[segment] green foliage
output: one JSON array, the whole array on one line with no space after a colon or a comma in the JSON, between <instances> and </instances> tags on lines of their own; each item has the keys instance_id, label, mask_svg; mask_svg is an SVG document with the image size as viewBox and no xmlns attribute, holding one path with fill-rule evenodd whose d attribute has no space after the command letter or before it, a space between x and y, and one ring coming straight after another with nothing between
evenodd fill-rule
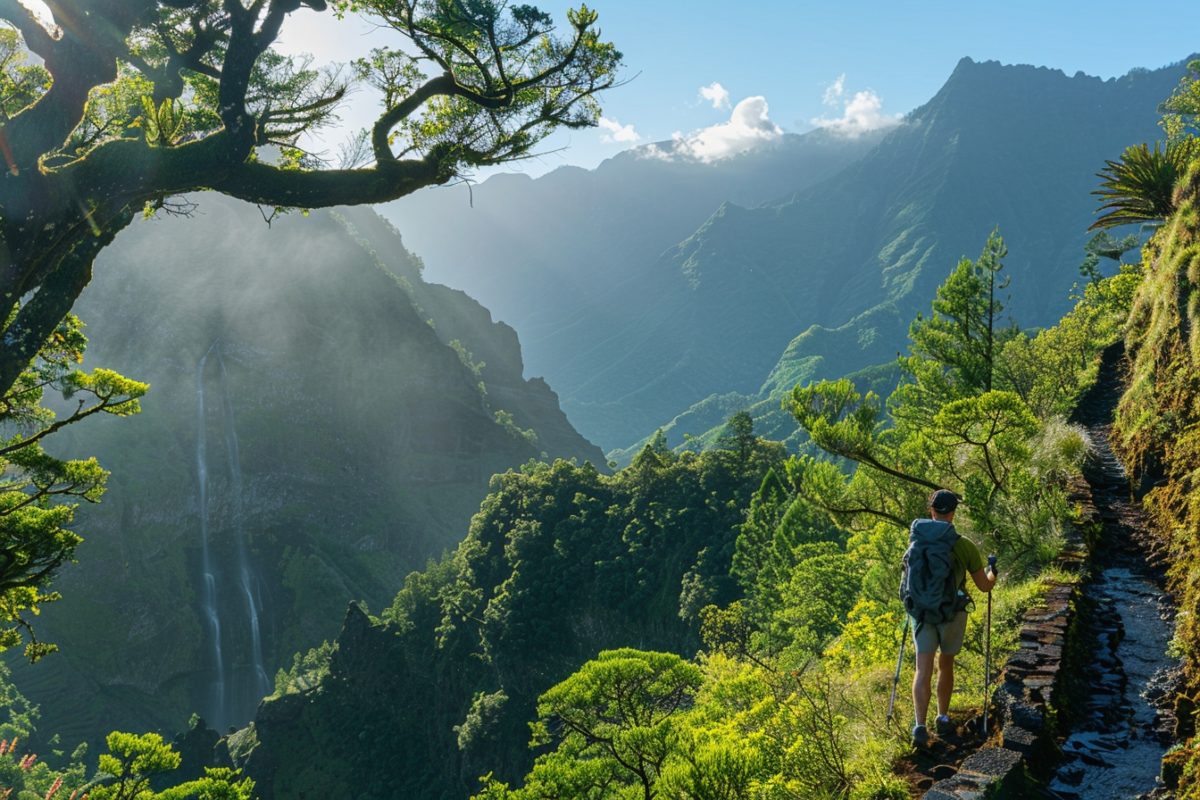
<instances>
[{"instance_id":1,"label":"green foliage","mask_svg":"<svg viewBox=\"0 0 1200 800\"><path fill-rule=\"evenodd\" d=\"M181 104L168 96L156 107L152 97L144 96L141 99L144 114L138 119L145 132L146 143L152 146L171 146L177 143L184 129L186 118L180 108Z\"/></svg>"},{"instance_id":2,"label":"green foliage","mask_svg":"<svg viewBox=\"0 0 1200 800\"><path fill-rule=\"evenodd\" d=\"M902 782L890 775L889 763L900 751L893 740L869 738L883 731L863 714L863 693L817 668L805 673L780 673L724 656L707 656L698 668L671 656L626 650L621 664L602 671L591 661L559 686L578 687L566 702L567 713L582 718L582 723L564 722L555 749L540 756L521 787L515 789L488 776L476 800L567 798L610 800L657 797L673 800L743 800L747 798L788 798L901 797ZM641 679L654 689L629 688L629 678ZM545 717L536 729L543 732L555 718ZM684 708L674 702L677 695L688 697ZM629 711L642 711L634 722Z\"/></svg>"},{"instance_id":3,"label":"green foliage","mask_svg":"<svg viewBox=\"0 0 1200 800\"><path fill-rule=\"evenodd\" d=\"M1162 224L1176 209L1175 188L1188 167L1200 152L1200 146L1194 138L1170 139L1163 148L1156 142L1152 151L1146 143L1127 147L1119 161L1106 161L1106 166L1097 176L1101 178L1101 188L1093 192L1103 201L1099 209L1101 213L1090 229L1114 227L1134 223Z\"/></svg>"},{"instance_id":4,"label":"green foliage","mask_svg":"<svg viewBox=\"0 0 1200 800\"><path fill-rule=\"evenodd\" d=\"M12 682L11 671L7 664L0 663L0 709L4 710L6 718L0 721L0 740L28 739L34 734L40 714L39 708L27 699Z\"/></svg>"},{"instance_id":5,"label":"green foliage","mask_svg":"<svg viewBox=\"0 0 1200 800\"><path fill-rule=\"evenodd\" d=\"M611 43L603 42L596 27L597 13L584 5L567 13L571 37L556 37L551 16L530 5L511 6L478 0L451 3L422 0L340 0L333 5L340 10L364 11L407 35L414 48L376 50L353 65L359 77L392 98L412 97L416 86L428 80L423 62L452 76L458 90L432 96L421 116L400 119L388 139L402 154L450 151L459 159L476 166L498 163L522 156L559 125L572 128L595 125L601 111L594 93L613 84L623 56ZM495 98L498 102L479 102L480 98Z\"/></svg>"},{"instance_id":6,"label":"green foliage","mask_svg":"<svg viewBox=\"0 0 1200 800\"><path fill-rule=\"evenodd\" d=\"M749 598L753 598L775 584L772 568L773 546L776 535L788 506L789 493L773 468L768 470L759 488L752 497L746 520L742 525L735 546L731 568L731 572Z\"/></svg>"},{"instance_id":7,"label":"green foliage","mask_svg":"<svg viewBox=\"0 0 1200 800\"><path fill-rule=\"evenodd\" d=\"M519 440L523 441L536 448L539 444L539 438L536 432L533 428L523 429L518 426L512 413L504 410L496 410L493 415L496 422L510 435Z\"/></svg>"},{"instance_id":8,"label":"green foliage","mask_svg":"<svg viewBox=\"0 0 1200 800\"><path fill-rule=\"evenodd\" d=\"M1141 265L1124 265L1117 274L1088 284L1075 295L1076 305L1054 326L1032 335L1022 332L1006 343L999 364L999 381L1003 387L1018 394L1039 419L1047 420L1068 415L1084 392L1096 379L1099 353L1120 339L1142 276Z\"/></svg>"},{"instance_id":9,"label":"green foliage","mask_svg":"<svg viewBox=\"0 0 1200 800\"><path fill-rule=\"evenodd\" d=\"M141 117L147 110L144 98L153 93L153 83L129 67L120 68L117 81L92 89L80 124L72 131L59 151L48 156L45 163L52 166L85 156L99 146L124 139L143 138L148 145L153 140L145 138ZM190 131L186 128L178 133L185 134ZM155 107L154 118L158 114Z\"/></svg>"},{"instance_id":10,"label":"green foliage","mask_svg":"<svg viewBox=\"0 0 1200 800\"><path fill-rule=\"evenodd\" d=\"M17 645L27 636L26 656L35 661L55 649L53 645L37 641L26 614L38 614L43 604L57 600L60 595L46 590L61 565L71 559L82 538L69 528L78 500L97 502L103 493L107 474L94 459L66 460L50 455L42 443L63 428L95 414L127 416L140 411L139 399L149 387L102 368L88 373L78 369L86 344L79 319L69 315L42 347L38 358L26 369L0 401L0 546L0 651ZM73 405L62 417L41 404L47 392L57 393Z\"/></svg>"},{"instance_id":11,"label":"green foliage","mask_svg":"<svg viewBox=\"0 0 1200 800\"><path fill-rule=\"evenodd\" d=\"M993 232L977 262L961 261L937 292L931 318L920 317L911 325L912 354L900 361L911 379L897 388L885 406L874 394L861 395L847 379L794 388L789 409L820 449L856 465L848 477L834 464L803 456L788 463L800 496L851 528L862 531L881 519L903 528L923 511L929 490L949 486L966 499L958 522L1019 570L1034 570L1054 553L1054 531L1067 514L1061 481L1078 464L1086 449L1078 432L1055 427L1055 438L1045 434L1053 424L1037 416L1027 400L1061 404L1072 401L1052 394L1064 384L1082 387L1100 349L1089 339L1079 354L1055 357L1078 358L1080 366L1054 374L1062 363L1043 364L1042 352L1068 334L1088 338L1119 328L1113 295L1128 291L1127 281L1114 278L1094 284L1070 325L1034 345L1014 328L999 328L997 320L1002 308L995 294L1008 284L998 277L1006 250L1002 239Z\"/></svg>"},{"instance_id":12,"label":"green foliage","mask_svg":"<svg viewBox=\"0 0 1200 800\"><path fill-rule=\"evenodd\" d=\"M483 736L493 729L509 697L502 689L491 693L477 692L471 704L470 710L462 723L454 728L457 735L457 743L460 750L467 750L478 745Z\"/></svg>"},{"instance_id":13,"label":"green foliage","mask_svg":"<svg viewBox=\"0 0 1200 800\"><path fill-rule=\"evenodd\" d=\"M278 759L271 787L276 796L340 791L352 784L363 798L428 797L445 787L493 771L489 792L496 795L528 772L535 758L527 746L538 697L601 651L630 644L687 654L699 649L697 614L707 604L729 605L741 593L729 570L745 509L769 468L780 472L784 454L781 446L754 438L745 460L732 450L675 454L661 443L647 448L631 466L610 476L566 461L536 463L495 476L465 539L452 554L409 577L378 625L340 646L330 662L330 672L312 692L282 695L269 702L298 711L305 721L292 732L268 731L273 740L257 744ZM539 769L564 785L588 786L602 767L590 756L574 766L559 759ZM361 741L387 742L386 752L358 745ZM363 647L372 654L370 667L363 665ZM329 759L329 752L345 753L345 758Z\"/></svg>"},{"instance_id":14,"label":"green foliage","mask_svg":"<svg viewBox=\"0 0 1200 800\"><path fill-rule=\"evenodd\" d=\"M82 759L87 749L81 746L71 757L71 763L64 768L53 768L35 754L23 752L20 745L23 737L0 737L0 796L21 798L86 797L96 800L252 800L254 783L235 770L224 768L207 768L203 777L154 790L152 784L164 785L172 783L167 774L180 767L180 755L156 733L140 735L113 731L105 738L109 752L100 755L96 774L89 781Z\"/></svg>"},{"instance_id":15,"label":"green foliage","mask_svg":"<svg viewBox=\"0 0 1200 800\"><path fill-rule=\"evenodd\" d=\"M99 756L99 770L111 781L105 786L92 791L92 796L98 800L140 800L151 797L150 776L180 767L181 758L158 734L152 733L141 735L113 731L106 738L106 744L110 752Z\"/></svg>"},{"instance_id":16,"label":"green foliage","mask_svg":"<svg viewBox=\"0 0 1200 800\"><path fill-rule=\"evenodd\" d=\"M555 741L556 749L538 758L522 789L501 794L512 798L652 796L669 756L677 746L677 722L703 680L700 669L672 654L625 649L602 652L568 679L546 691L538 700L539 721L534 727L533 746ZM496 797L497 787L488 787L483 797Z\"/></svg>"},{"instance_id":17,"label":"green foliage","mask_svg":"<svg viewBox=\"0 0 1200 800\"><path fill-rule=\"evenodd\" d=\"M992 231L977 261L962 259L936 293L930 317L918 316L909 328L912 356L904 363L927 391L935 393L931 401L939 405L952 399L990 391L993 387L996 362L1004 341L1016 333L1012 328L1000 326L1000 319L1004 306L996 295L1008 287L1008 279L999 277L1007 249L998 231ZM937 377L921 374L927 366L937 371Z\"/></svg>"},{"instance_id":18,"label":"green foliage","mask_svg":"<svg viewBox=\"0 0 1200 800\"><path fill-rule=\"evenodd\" d=\"M753 417L745 410L734 413L729 419L719 435L715 446L719 449L730 450L737 454L740 459L748 457L753 448L755 440Z\"/></svg>"},{"instance_id":19,"label":"green foliage","mask_svg":"<svg viewBox=\"0 0 1200 800\"><path fill-rule=\"evenodd\" d=\"M41 97L50 85L50 75L43 66L29 63L28 53L24 48L16 31L8 28L2 28L0 32L0 125Z\"/></svg>"},{"instance_id":20,"label":"green foliage","mask_svg":"<svg viewBox=\"0 0 1200 800\"><path fill-rule=\"evenodd\" d=\"M279 669L275 676L273 698L292 693L303 693L314 689L329 673L329 665L336 645L332 642L326 641L303 654L295 653L291 668L287 670Z\"/></svg>"},{"instance_id":21,"label":"green foliage","mask_svg":"<svg viewBox=\"0 0 1200 800\"><path fill-rule=\"evenodd\" d=\"M785 666L800 665L819 652L841 629L860 592L861 578L858 567L844 553L830 543L810 546L812 555L800 557L789 581L784 585L780 603L771 620L767 636L773 635L771 644L786 651Z\"/></svg>"},{"instance_id":22,"label":"green foliage","mask_svg":"<svg viewBox=\"0 0 1200 800\"><path fill-rule=\"evenodd\" d=\"M882 469L879 452L881 444L874 436L882 424L883 405L878 396L871 391L862 396L850 380L844 378L836 380L823 381L803 387L797 386L791 394L790 409L797 421L819 448L852 461L874 464Z\"/></svg>"},{"instance_id":23,"label":"green foliage","mask_svg":"<svg viewBox=\"0 0 1200 800\"><path fill-rule=\"evenodd\" d=\"M848 380L825 381L792 390L790 411L816 445L831 454L860 465L848 478L836 464L809 456L800 456L789 461L788 470L801 496L833 517L839 525L856 528L866 524L866 515L888 520L902 527L908 525L904 517L923 508L922 496L937 485L923 476L922 450L909 447L897 429L884 427L883 404L875 394L860 395Z\"/></svg>"},{"instance_id":24,"label":"green foliage","mask_svg":"<svg viewBox=\"0 0 1200 800\"><path fill-rule=\"evenodd\" d=\"M156 733L139 735L114 731L105 739L110 753L100 755L99 772L93 783L99 784L88 791L88 797L94 800L252 800L254 784L251 779L242 777L237 771L224 768L207 768L203 778L186 782L158 792L151 788L152 778L177 769L181 762L179 754Z\"/></svg>"},{"instance_id":25,"label":"green foliage","mask_svg":"<svg viewBox=\"0 0 1200 800\"><path fill-rule=\"evenodd\" d=\"M482 380L482 371L486 366L486 362L482 361L475 361L474 357L471 353L461 341L457 339L453 339L448 344L457 354L461 362L477 379Z\"/></svg>"},{"instance_id":26,"label":"green foliage","mask_svg":"<svg viewBox=\"0 0 1200 800\"><path fill-rule=\"evenodd\" d=\"M780 450L757 441L747 461L728 451L678 455L652 442L629 468L608 479L589 466L575 467L562 462L536 467L532 472L498 475L456 557L461 572L445 598L442 637L464 624L480 624L491 657L524 658L530 648L548 641L572 640L566 609L575 606L593 615L597 605L623 616L638 608L677 616L681 577L692 569L713 582L716 599L728 603L734 587L727 575L742 504L748 499L750 483L781 456ZM674 586L653 577L673 575ZM579 596L583 586L596 594Z\"/></svg>"},{"instance_id":27,"label":"green foliage","mask_svg":"<svg viewBox=\"0 0 1200 800\"><path fill-rule=\"evenodd\" d=\"M1163 105L1162 109L1165 113L1162 120L1162 125L1171 141L1200 133L1200 128L1197 124L1200 120L1200 60L1194 60L1187 65L1188 73L1181 79L1180 84Z\"/></svg>"}]
</instances>

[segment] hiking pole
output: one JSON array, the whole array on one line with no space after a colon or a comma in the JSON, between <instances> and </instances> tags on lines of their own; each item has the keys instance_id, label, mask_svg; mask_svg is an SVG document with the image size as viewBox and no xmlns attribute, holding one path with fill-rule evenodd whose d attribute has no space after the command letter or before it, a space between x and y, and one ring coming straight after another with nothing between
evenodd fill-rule
<instances>
[{"instance_id":1,"label":"hiking pole","mask_svg":"<svg viewBox=\"0 0 1200 800\"><path fill-rule=\"evenodd\" d=\"M906 613L895 673L889 699L886 720L887 724L892 722L894 714L894 708L898 684L900 678L902 666L904 649L909 625L909 619Z\"/></svg>"},{"instance_id":2,"label":"hiking pole","mask_svg":"<svg viewBox=\"0 0 1200 800\"><path fill-rule=\"evenodd\" d=\"M990 703L989 691L990 687L990 642L992 607L992 593L990 589L987 594L987 611L985 635L985 669L982 728L985 738L988 730L988 710ZM988 556L988 565L994 579L996 573L996 554Z\"/></svg>"}]
</instances>

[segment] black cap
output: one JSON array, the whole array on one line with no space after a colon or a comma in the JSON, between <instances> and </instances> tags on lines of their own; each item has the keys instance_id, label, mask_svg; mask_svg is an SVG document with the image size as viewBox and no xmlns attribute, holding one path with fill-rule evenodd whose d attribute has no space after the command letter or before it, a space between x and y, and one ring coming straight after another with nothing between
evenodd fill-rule
<instances>
[{"instance_id":1,"label":"black cap","mask_svg":"<svg viewBox=\"0 0 1200 800\"><path fill-rule=\"evenodd\" d=\"M940 513L946 513L953 512L956 508L959 502L958 496L952 491L945 489L938 489L931 494L929 504L932 509Z\"/></svg>"}]
</instances>

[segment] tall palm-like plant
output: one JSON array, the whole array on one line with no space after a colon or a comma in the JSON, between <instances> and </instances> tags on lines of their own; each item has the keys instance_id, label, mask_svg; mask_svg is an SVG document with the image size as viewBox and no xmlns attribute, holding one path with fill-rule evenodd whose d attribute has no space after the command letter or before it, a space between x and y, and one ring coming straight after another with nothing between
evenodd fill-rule
<instances>
[{"instance_id":1,"label":"tall palm-like plant","mask_svg":"<svg viewBox=\"0 0 1200 800\"><path fill-rule=\"evenodd\" d=\"M1131 223L1160 222L1165 219L1175 210L1174 191L1176 184L1194 158L1200 155L1200 146L1197 139L1191 137L1170 142L1163 148L1157 142L1152 150L1144 143L1126 148L1119 161L1106 161L1106 167L1096 175L1102 179L1101 188L1093 192L1105 201L1100 208L1101 215L1089 229L1102 229Z\"/></svg>"}]
</instances>

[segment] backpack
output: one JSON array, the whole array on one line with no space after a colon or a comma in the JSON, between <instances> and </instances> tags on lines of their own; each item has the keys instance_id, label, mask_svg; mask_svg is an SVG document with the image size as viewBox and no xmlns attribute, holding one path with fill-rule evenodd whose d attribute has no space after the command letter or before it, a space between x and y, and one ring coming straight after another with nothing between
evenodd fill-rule
<instances>
[{"instance_id":1,"label":"backpack","mask_svg":"<svg viewBox=\"0 0 1200 800\"><path fill-rule=\"evenodd\" d=\"M920 627L924 623L941 624L949 621L970 602L967 595L955 581L953 547L960 537L951 523L928 519L917 519L910 525L909 546L904 556L899 596L907 611Z\"/></svg>"}]
</instances>

